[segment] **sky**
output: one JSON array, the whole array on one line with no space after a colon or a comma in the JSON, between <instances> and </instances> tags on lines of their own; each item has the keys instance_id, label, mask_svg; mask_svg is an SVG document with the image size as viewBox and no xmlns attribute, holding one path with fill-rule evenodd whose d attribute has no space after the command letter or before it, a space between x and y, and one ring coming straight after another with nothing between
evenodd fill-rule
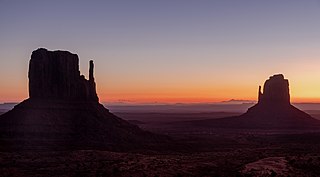
<instances>
[{"instance_id":1,"label":"sky","mask_svg":"<svg viewBox=\"0 0 320 177\"><path fill-rule=\"evenodd\" d=\"M98 94L102 102L161 103L205 102L217 102L232 99L256 100L258 87L272 74L283 73L290 83L291 100L297 102L320 102L320 0L314 0L202 0L118 0L110 1L34 0L0 0L0 102L15 102L28 98L28 64L32 51L40 47L52 50L66 50L79 55L81 72L88 77L88 61L93 58L95 65L95 74Z\"/></svg>"}]
</instances>

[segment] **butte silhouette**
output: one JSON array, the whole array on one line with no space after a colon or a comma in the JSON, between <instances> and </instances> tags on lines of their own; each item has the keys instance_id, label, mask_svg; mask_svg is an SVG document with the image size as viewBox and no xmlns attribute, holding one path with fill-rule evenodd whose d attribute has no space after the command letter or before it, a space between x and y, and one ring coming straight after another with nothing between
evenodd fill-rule
<instances>
[{"instance_id":1,"label":"butte silhouette","mask_svg":"<svg viewBox=\"0 0 320 177\"><path fill-rule=\"evenodd\" d=\"M205 121L200 123L196 123L201 126L207 126L223 128L230 128L271 129L311 129L320 127L320 121L316 120L306 113L300 110L295 107L290 103L289 84L288 80L283 78L285 77L281 74L271 76L268 80L265 81L262 94L261 90L261 86L259 86L258 97L258 103L252 107L245 113L239 116L224 118L217 119L213 120L203 120Z\"/></svg>"},{"instance_id":2,"label":"butte silhouette","mask_svg":"<svg viewBox=\"0 0 320 177\"><path fill-rule=\"evenodd\" d=\"M77 149L98 148L114 150L118 151L152 146L157 144L158 142L167 141L167 137L153 134L142 130L135 125L133 125L109 112L109 110L99 103L96 91L96 86L94 78L94 66L93 61L90 61L89 76L89 80L80 74L78 56L67 51L51 51L41 48L32 52L31 59L29 65L29 98L25 100L6 113L0 116L0 148L8 150L23 149Z\"/></svg>"}]
</instances>

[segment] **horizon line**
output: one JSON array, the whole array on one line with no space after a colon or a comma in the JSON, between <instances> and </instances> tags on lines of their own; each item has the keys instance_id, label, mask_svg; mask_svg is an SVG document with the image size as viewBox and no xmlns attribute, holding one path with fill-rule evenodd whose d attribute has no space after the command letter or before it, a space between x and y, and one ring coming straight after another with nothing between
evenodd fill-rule
<instances>
[{"instance_id":1,"label":"horizon line","mask_svg":"<svg viewBox=\"0 0 320 177\"><path fill-rule=\"evenodd\" d=\"M255 100L243 100L245 101L237 100L229 100L225 101L216 101L209 102L211 101L197 102L164 102L158 101L148 102L130 101L102 101L98 103L105 104L112 104L117 105L115 104L132 105L166 105L189 104L215 104L232 105L251 104L255 104L258 102ZM293 101L295 102L291 102L291 104L320 104L320 101L315 102L305 101L307 102L301 101ZM18 104L22 102L23 101L2 101L0 104Z\"/></svg>"}]
</instances>

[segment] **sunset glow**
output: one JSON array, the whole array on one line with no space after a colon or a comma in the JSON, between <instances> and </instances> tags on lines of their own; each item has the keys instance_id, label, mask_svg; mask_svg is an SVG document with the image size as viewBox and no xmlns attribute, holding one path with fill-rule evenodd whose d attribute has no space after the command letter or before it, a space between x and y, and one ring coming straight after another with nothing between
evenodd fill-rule
<instances>
[{"instance_id":1,"label":"sunset glow","mask_svg":"<svg viewBox=\"0 0 320 177\"><path fill-rule=\"evenodd\" d=\"M17 2L3 1L0 4L0 21L2 25L0 36L0 75L0 102L15 102L28 98L28 63L32 51L40 47L44 47L50 50L66 50L79 54L81 73L88 76L88 60L93 59L96 65L95 72L98 93L102 102L164 103L217 102L233 99L248 100L256 100L258 87L271 75L281 72L289 80L291 97L292 102L320 102L320 42L320 26L318 22L320 15L320 6L318 1L267 1L262 2L248 1L218 1L206 1L206 3L195 3L195 1L184 1L183 5L177 1L159 1L155 2L145 1L129 2L125 5L117 2L85 2L74 4L63 1L64 6L60 6L60 2L31 2L25 6ZM59 13L55 13L58 8Z\"/></svg>"}]
</instances>

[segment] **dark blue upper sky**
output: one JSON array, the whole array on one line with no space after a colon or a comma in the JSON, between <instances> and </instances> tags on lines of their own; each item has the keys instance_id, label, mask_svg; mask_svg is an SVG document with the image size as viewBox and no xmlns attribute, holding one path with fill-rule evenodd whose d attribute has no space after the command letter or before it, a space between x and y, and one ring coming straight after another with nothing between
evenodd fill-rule
<instances>
[{"instance_id":1,"label":"dark blue upper sky","mask_svg":"<svg viewBox=\"0 0 320 177\"><path fill-rule=\"evenodd\" d=\"M10 79L4 77L0 80L2 92L0 100L15 100L26 96L27 90L15 95L14 89L25 90L27 82L26 74L31 51L39 47L43 47L53 50L58 49L69 50L80 55L82 72L87 74L87 61L93 58L98 65L97 73L99 94L114 100L125 98L138 100L146 95L155 99L162 97L177 99L184 97L182 94L192 97L206 97L214 99L221 99L238 97L243 98L254 98L256 86L270 75L280 72L285 74L289 78L294 78L293 84L297 83L293 90L296 97L307 98L320 97L316 90L320 90L320 80L318 76L320 72L316 66L320 66L320 0L270 0L266 1L254 0L223 0L219 1L209 0L142 0L86 1L32 0L28 1L0 0L0 75L6 75L10 72ZM206 93L197 96L201 92Z\"/></svg>"}]
</instances>

